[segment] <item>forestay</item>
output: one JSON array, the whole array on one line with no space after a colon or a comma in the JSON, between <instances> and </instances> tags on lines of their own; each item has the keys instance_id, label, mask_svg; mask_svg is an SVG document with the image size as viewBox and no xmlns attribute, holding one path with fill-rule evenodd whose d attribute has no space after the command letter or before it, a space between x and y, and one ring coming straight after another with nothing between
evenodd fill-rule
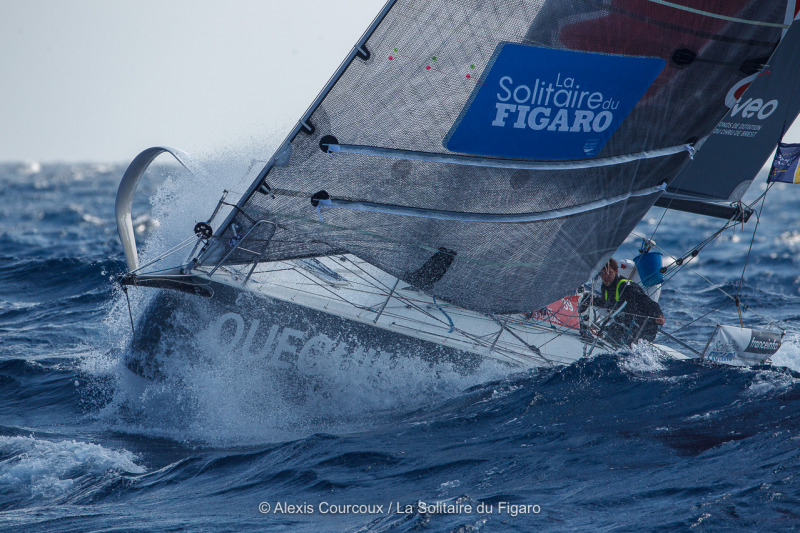
<instances>
[{"instance_id":1,"label":"forestay","mask_svg":"<svg viewBox=\"0 0 800 533\"><path fill-rule=\"evenodd\" d=\"M436 296L459 305L491 313L519 311L542 307L581 285L621 243L690 156L689 146L708 135L727 111L725 95L748 74L742 66L759 68L781 37L786 10L785 1L711 0L690 2L693 7L736 20L726 20L647 0L538 0L534 1L398 0L389 3L199 257L199 263L247 263L350 252ZM338 205L370 205L377 209L336 209ZM440 212L457 214L446 218L431 216Z\"/></svg>"}]
</instances>

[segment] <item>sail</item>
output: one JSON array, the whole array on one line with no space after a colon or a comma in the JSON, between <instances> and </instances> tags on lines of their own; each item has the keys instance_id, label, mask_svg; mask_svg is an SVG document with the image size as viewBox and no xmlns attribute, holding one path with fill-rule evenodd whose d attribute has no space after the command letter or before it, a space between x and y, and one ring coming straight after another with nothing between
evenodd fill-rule
<instances>
[{"instance_id":1,"label":"sail","mask_svg":"<svg viewBox=\"0 0 800 533\"><path fill-rule=\"evenodd\" d=\"M721 200L731 202L739 201L800 111L800 97L795 97L800 79L800 21L793 23L773 54L756 73L752 74L730 89L725 99L730 109L704 142L696 157L685 166L668 188L668 196L676 196L675 204L687 197L708 201ZM665 207L669 207L673 200L664 197Z\"/></svg>"},{"instance_id":2,"label":"sail","mask_svg":"<svg viewBox=\"0 0 800 533\"><path fill-rule=\"evenodd\" d=\"M769 56L782 36L786 2L757 0L685 0L689 8L650 0L424 0L390 1L197 259L199 264L250 263L349 252L439 298L491 314L543 307L579 286L607 260L693 154L692 144L710 134L726 111L725 94L742 79L742 62Z\"/></svg>"}]
</instances>

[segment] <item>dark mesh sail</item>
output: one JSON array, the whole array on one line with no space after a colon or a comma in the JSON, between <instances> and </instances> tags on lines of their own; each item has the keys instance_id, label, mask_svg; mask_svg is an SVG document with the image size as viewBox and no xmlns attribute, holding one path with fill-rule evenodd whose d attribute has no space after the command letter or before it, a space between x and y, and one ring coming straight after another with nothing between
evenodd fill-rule
<instances>
[{"instance_id":1,"label":"dark mesh sail","mask_svg":"<svg viewBox=\"0 0 800 533\"><path fill-rule=\"evenodd\" d=\"M425 289L450 302L488 312L522 311L546 305L578 287L617 248L658 197L651 193L584 212L537 222L505 222L450 220L322 207L321 218L309 199L323 189L335 199L472 214L515 214L540 213L590 203L669 182L689 158L686 152L616 165L564 170L507 169L413 160L405 157L323 152L319 141L330 135L340 144L384 148L400 151L452 155L446 144L491 69L501 42L534 47L661 59L666 65L592 160L690 144L709 134L726 112L725 94L744 77L743 63L770 55L781 36L781 28L726 21L642 0L486 1L398 0L391 7L338 79L304 121L308 126L289 139L290 147L269 166L200 261L213 265L227 255L227 262L242 263L350 252L409 282L419 281L420 269L443 249L454 258ZM732 0L683 1L688 6L730 17L776 23L785 21L785 2ZM236 235L248 237L229 255ZM503 157L483 154L483 158L503 161Z\"/></svg>"}]
</instances>

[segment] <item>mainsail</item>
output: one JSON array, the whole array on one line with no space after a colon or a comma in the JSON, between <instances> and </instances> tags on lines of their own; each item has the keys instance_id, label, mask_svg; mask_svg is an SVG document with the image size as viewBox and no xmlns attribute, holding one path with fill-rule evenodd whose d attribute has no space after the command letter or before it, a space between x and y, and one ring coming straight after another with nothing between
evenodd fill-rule
<instances>
[{"instance_id":1,"label":"mainsail","mask_svg":"<svg viewBox=\"0 0 800 533\"><path fill-rule=\"evenodd\" d=\"M445 301L491 314L541 308L579 286L607 260L694 153L694 144L709 135L727 111L725 96L744 76L742 64L762 66L781 38L787 9L785 2L756 0L685 0L686 6L651 0L396 0L388 3L296 127L198 257L198 264L239 264L351 253Z\"/></svg>"}]
</instances>

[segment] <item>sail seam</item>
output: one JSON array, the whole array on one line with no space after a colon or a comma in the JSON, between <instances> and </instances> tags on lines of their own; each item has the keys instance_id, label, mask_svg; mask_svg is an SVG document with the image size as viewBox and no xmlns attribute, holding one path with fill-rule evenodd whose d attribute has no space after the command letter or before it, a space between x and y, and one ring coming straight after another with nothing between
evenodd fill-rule
<instances>
[{"instance_id":1,"label":"sail seam","mask_svg":"<svg viewBox=\"0 0 800 533\"><path fill-rule=\"evenodd\" d=\"M697 9L686 6L663 0L647 0L651 2L696 14L726 21L754 25L787 29L791 26L781 23L774 23L731 17Z\"/></svg>"},{"instance_id":2,"label":"sail seam","mask_svg":"<svg viewBox=\"0 0 800 533\"><path fill-rule=\"evenodd\" d=\"M555 219L587 212L599 209L637 197L647 196L662 193L666 188L666 183L657 186L643 189L591 202L553 210L534 213L506 214L476 213L436 210L366 202L329 199L319 200L319 206L324 207L350 209L389 214L443 220L451 220L473 222L504 223L524 223Z\"/></svg>"},{"instance_id":3,"label":"sail seam","mask_svg":"<svg viewBox=\"0 0 800 533\"><path fill-rule=\"evenodd\" d=\"M328 152L334 154L338 153L368 155L391 158L455 164L488 168L499 168L533 170L569 170L610 166L641 160L668 156L677 154L685 151L692 157L696 151L694 147L688 144L624 155L595 159L574 161L552 162L535 161L514 159L498 159L467 156L455 154L440 154L360 145L338 144L326 144Z\"/></svg>"}]
</instances>

